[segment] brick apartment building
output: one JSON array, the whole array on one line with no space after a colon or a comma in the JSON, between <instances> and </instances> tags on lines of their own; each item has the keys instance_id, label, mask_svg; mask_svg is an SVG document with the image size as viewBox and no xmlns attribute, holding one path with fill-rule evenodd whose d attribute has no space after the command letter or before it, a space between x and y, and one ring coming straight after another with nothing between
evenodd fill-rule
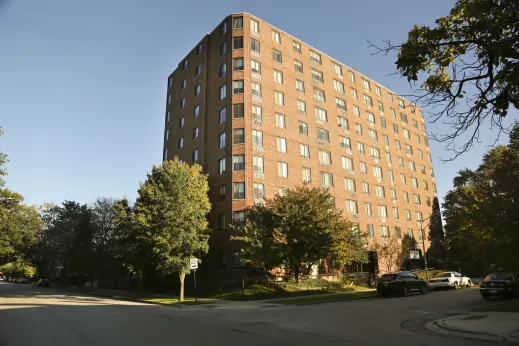
<instances>
[{"instance_id":1,"label":"brick apartment building","mask_svg":"<svg viewBox=\"0 0 519 346\"><path fill-rule=\"evenodd\" d=\"M328 188L335 199L335 204L372 239L390 237L400 239L411 234L421 245L420 221L430 216L436 188L432 163L422 110L365 76L292 36L248 13L238 13L227 17L192 49L168 78L163 159L178 157L185 162L201 164L209 175L211 210L209 221L212 232L209 259L202 266L221 277L239 275L242 270L237 245L230 238L229 223L243 223L245 216L243 210L248 206L306 182L316 187Z\"/></svg>"}]
</instances>

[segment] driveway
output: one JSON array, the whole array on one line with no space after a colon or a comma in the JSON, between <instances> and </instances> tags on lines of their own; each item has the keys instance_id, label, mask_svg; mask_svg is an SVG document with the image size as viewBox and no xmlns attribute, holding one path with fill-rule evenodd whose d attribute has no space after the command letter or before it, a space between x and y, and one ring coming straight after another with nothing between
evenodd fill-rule
<instances>
[{"instance_id":1,"label":"driveway","mask_svg":"<svg viewBox=\"0 0 519 346\"><path fill-rule=\"evenodd\" d=\"M50 288L44 288L0 282L0 346L59 345L147 345L263 345L442 345L489 345L486 343L435 334L422 327L426 321L455 313L464 312L486 303L479 296L477 289L433 292L425 295L415 295L405 298L369 299L298 307L288 306L258 309L214 311L207 308L182 309L97 298Z\"/></svg>"}]
</instances>

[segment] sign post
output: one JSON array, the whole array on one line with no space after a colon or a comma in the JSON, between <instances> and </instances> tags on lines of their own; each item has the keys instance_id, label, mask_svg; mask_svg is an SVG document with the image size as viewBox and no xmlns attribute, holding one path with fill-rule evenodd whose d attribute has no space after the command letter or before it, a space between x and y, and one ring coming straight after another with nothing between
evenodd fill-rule
<instances>
[{"instance_id":1,"label":"sign post","mask_svg":"<svg viewBox=\"0 0 519 346\"><path fill-rule=\"evenodd\" d=\"M196 271L198 267L198 262L197 258L190 258L190 269L193 270L194 278L195 299L195 306L197 303L197 288L196 275Z\"/></svg>"}]
</instances>

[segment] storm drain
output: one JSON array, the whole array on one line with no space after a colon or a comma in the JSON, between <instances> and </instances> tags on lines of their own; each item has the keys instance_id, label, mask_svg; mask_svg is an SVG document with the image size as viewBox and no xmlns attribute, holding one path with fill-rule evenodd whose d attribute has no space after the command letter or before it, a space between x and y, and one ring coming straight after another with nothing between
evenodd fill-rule
<instances>
[{"instance_id":1,"label":"storm drain","mask_svg":"<svg viewBox=\"0 0 519 346\"><path fill-rule=\"evenodd\" d=\"M467 316L463 318L460 319L462 320L479 320L484 318L488 316L489 315L470 315L468 316Z\"/></svg>"}]
</instances>

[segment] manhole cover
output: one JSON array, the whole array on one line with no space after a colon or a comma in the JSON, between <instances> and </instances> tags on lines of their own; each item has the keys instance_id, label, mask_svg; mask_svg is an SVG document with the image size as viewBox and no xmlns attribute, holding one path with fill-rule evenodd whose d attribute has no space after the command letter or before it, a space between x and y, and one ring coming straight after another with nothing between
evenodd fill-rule
<instances>
[{"instance_id":1,"label":"manhole cover","mask_svg":"<svg viewBox=\"0 0 519 346\"><path fill-rule=\"evenodd\" d=\"M489 315L471 315L467 316L461 319L462 320L479 320L484 318L488 316Z\"/></svg>"}]
</instances>

